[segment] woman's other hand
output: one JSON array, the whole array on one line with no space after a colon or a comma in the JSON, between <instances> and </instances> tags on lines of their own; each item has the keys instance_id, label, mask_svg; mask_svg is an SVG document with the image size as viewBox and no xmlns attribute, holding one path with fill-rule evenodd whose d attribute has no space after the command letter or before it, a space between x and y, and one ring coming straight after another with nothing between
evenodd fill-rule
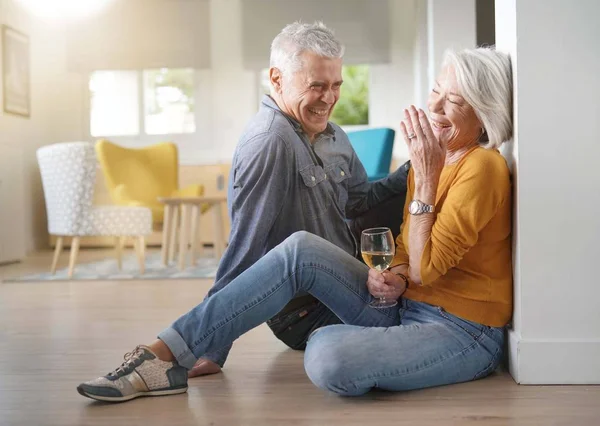
<instances>
[{"instance_id":1,"label":"woman's other hand","mask_svg":"<svg viewBox=\"0 0 600 426\"><path fill-rule=\"evenodd\" d=\"M405 281L399 276L389 271L380 272L374 269L370 269L367 282L367 287L371 295L377 298L383 297L386 299L391 299L395 300L399 299L406 289Z\"/></svg>"}]
</instances>

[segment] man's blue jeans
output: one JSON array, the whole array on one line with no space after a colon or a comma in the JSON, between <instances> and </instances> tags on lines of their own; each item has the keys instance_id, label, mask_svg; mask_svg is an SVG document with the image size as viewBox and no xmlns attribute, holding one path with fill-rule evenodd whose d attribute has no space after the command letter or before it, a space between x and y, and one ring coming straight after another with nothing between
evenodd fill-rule
<instances>
[{"instance_id":1,"label":"man's blue jeans","mask_svg":"<svg viewBox=\"0 0 600 426\"><path fill-rule=\"evenodd\" d=\"M368 267L331 243L306 232L296 232L221 290L191 310L158 336L169 348L182 366L191 369L197 359L204 354L230 344L241 335L277 314L294 295L301 291L310 293L330 308L346 324L321 327L310 336L305 354L305 368L309 377L317 386L344 395L361 395L373 388L398 391L462 382L484 377L496 368L501 358L504 336L502 328L493 328L456 317L435 306L403 299L399 308L375 309L367 305L373 299L366 287Z\"/></svg>"}]
</instances>

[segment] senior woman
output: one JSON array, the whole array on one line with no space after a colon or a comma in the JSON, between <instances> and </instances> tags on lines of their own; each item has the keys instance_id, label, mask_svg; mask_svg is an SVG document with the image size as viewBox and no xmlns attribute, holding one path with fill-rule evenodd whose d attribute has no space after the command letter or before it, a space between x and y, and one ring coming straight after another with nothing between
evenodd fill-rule
<instances>
[{"instance_id":1,"label":"senior woman","mask_svg":"<svg viewBox=\"0 0 600 426\"><path fill-rule=\"evenodd\" d=\"M305 370L315 385L342 395L361 395L373 388L401 391L462 382L485 377L497 367L502 355L504 340L503 328L510 319L512 309L511 252L511 195L508 165L496 149L511 136L511 82L509 57L488 48L448 53L428 103L430 119L420 110L410 107L401 126L412 159L404 221L392 267L384 273L377 272L329 242L306 232L297 232L225 287L178 319L149 346L139 346L125 356L125 363L108 375L79 385L79 394L104 401L125 401L139 396L179 394L187 390L187 372L202 355L232 343L239 336L274 316L295 294L309 292L333 310L346 324L321 327L310 336L305 355ZM368 306L373 297L399 298L401 307L377 309Z\"/></svg>"}]
</instances>

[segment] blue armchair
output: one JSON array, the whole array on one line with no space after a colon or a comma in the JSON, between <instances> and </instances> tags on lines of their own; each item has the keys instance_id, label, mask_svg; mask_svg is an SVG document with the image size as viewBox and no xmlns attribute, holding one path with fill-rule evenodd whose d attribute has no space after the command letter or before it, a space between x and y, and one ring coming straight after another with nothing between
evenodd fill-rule
<instances>
[{"instance_id":1,"label":"blue armchair","mask_svg":"<svg viewBox=\"0 0 600 426\"><path fill-rule=\"evenodd\" d=\"M348 132L349 139L359 159L365 168L369 181L381 179L388 175L390 169L395 135L395 131L390 128L379 128Z\"/></svg>"}]
</instances>

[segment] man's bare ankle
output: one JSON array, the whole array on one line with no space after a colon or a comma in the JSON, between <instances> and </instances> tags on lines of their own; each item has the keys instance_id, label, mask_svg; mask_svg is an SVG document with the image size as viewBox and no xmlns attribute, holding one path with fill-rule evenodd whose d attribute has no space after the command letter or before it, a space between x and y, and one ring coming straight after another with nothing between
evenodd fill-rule
<instances>
[{"instance_id":1,"label":"man's bare ankle","mask_svg":"<svg viewBox=\"0 0 600 426\"><path fill-rule=\"evenodd\" d=\"M158 339L148 346L160 360L167 362L172 362L176 360L174 356L167 345L162 341L162 340Z\"/></svg>"},{"instance_id":2,"label":"man's bare ankle","mask_svg":"<svg viewBox=\"0 0 600 426\"><path fill-rule=\"evenodd\" d=\"M208 375L219 373L221 371L221 367L217 364L212 361L205 359L200 358L196 363L192 369L188 373L188 377L190 378Z\"/></svg>"}]
</instances>

